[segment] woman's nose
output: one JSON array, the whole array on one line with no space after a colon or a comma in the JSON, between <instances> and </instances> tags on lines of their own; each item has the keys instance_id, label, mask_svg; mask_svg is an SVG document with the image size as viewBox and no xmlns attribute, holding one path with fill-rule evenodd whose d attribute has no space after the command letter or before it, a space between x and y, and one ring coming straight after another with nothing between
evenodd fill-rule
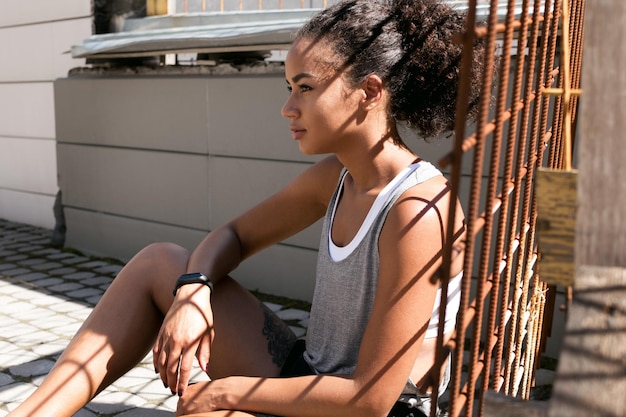
<instances>
[{"instance_id":1,"label":"woman's nose","mask_svg":"<svg viewBox=\"0 0 626 417\"><path fill-rule=\"evenodd\" d=\"M285 117L290 119L296 117L298 113L292 99L292 98L291 94L281 109L281 115Z\"/></svg>"}]
</instances>

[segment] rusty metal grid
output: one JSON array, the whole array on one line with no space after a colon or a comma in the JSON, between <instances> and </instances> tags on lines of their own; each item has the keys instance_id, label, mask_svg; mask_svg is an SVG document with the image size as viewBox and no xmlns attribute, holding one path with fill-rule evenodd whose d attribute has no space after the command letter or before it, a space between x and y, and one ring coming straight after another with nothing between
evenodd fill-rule
<instances>
[{"instance_id":1,"label":"rusty metal grid","mask_svg":"<svg viewBox=\"0 0 626 417\"><path fill-rule=\"evenodd\" d=\"M449 352L452 356L452 377L449 388L449 416L483 416L483 395L488 389L528 400L534 380L534 371L552 321L555 287L549 287L540 279L535 231L537 214L534 199L534 176L538 167L561 168L563 163L562 130L563 113L562 98L542 94L544 89L557 86L563 89L559 58L561 0L523 0L520 16L515 15L515 0L508 0L506 18L498 20L497 8L501 1L491 0L487 26L477 26L477 0L469 0L468 5L467 31L458 37L464 46L454 146L453 151L439 162L443 168L449 168L452 193L459 196L465 163L471 166L469 199L462 202L466 212L466 235L464 261L465 276L455 335L443 346L443 327L440 331L437 362L440 366ZM469 125L466 119L473 44L476 38L484 38L489 49L496 52L485 57L485 68L498 68L494 79L489 71L483 74L479 116L474 126ZM583 30L584 0L569 0L569 24L571 89L580 88ZM456 231L452 229L456 206L451 204L443 275L450 277L449 268ZM575 119L578 98L574 97L571 103L572 114ZM447 295L443 290L441 304L444 315ZM437 398L438 384L434 384L433 398ZM464 359L464 351L469 351L468 359ZM473 127L475 132L466 134Z\"/></svg>"}]
</instances>

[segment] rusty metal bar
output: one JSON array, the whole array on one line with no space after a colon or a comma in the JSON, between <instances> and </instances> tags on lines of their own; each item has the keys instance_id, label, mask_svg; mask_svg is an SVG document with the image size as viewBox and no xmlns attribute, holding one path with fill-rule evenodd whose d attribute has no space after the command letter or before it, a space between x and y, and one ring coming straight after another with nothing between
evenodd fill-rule
<instances>
[{"instance_id":1,"label":"rusty metal bar","mask_svg":"<svg viewBox=\"0 0 626 417\"><path fill-rule=\"evenodd\" d=\"M533 383L537 359L544 348L554 308L554 289L541 281L537 266L538 256L536 237L537 208L534 198L534 175L539 166L561 167L563 163L563 98L544 95L544 90L565 87L562 66L555 66L560 27L562 0L523 0L519 20L515 19L513 9L519 2L508 0L505 22L496 21L493 11L499 2L491 0L488 26L477 28L476 23L476 0L469 1L467 30L456 38L464 47L462 65L454 150L439 161L441 166L450 168L451 190L457 197L464 154L473 149L470 197L465 203L467 227L461 304L454 336L444 347L439 341L436 358L442 358L445 351L452 351L453 359L449 416L483 415L483 393L489 389L528 399ZM503 43L493 118L488 117L487 99L492 79L484 75L475 134L465 136L468 85L473 42L481 37L489 49L497 40ZM566 0L571 7L569 25L571 82L568 88L580 91L580 85L584 11L585 0ZM470 350L466 382L461 384L465 343ZM488 175L483 179L483 166L488 138L491 144ZM512 46L517 40L517 63L511 78ZM572 111L576 111L577 97L573 97ZM478 214L481 201L486 207ZM447 243L446 252L451 249L451 242ZM488 67L493 61L485 59Z\"/></svg>"},{"instance_id":2,"label":"rusty metal bar","mask_svg":"<svg viewBox=\"0 0 626 417\"><path fill-rule=\"evenodd\" d=\"M489 110L491 98L492 73L489 69L494 67L494 53L486 53L484 66L487 70L483 72L482 87L479 104L479 115L477 119L476 133L477 143L474 150L474 157L471 182L470 202L467 214L467 236L474 236L475 220L478 216L481 192L483 165L483 161L487 135L484 128L488 121ZM470 360L468 372L467 393L474 392L476 384L480 374L478 358L480 354L481 328L485 291L486 269L481 267L485 261L485 256L481 256L478 276L474 311L476 316L470 352ZM468 239L465 255L464 270L468 271L472 270L472 266L475 247L478 247L477 243ZM499 21L497 12L498 0L492 0L490 4L490 11L488 21L488 27L495 27ZM487 51L495 51L497 31L493 30L487 34L485 47ZM465 407L466 413L473 409L474 395L467 395ZM487 239L484 244L488 245L488 233L482 232ZM486 215L491 217L491 210L487 209ZM486 222L486 226L490 228L491 222ZM492 189L496 185L492 185L488 188Z\"/></svg>"},{"instance_id":3,"label":"rusty metal bar","mask_svg":"<svg viewBox=\"0 0 626 417\"><path fill-rule=\"evenodd\" d=\"M443 258L443 285L450 277L450 263L453 246L452 237L457 206L454 197L459 195L463 151L461 146L465 135L465 127L467 118L466 111L469 101L470 79L472 68L474 36L471 30L476 27L476 0L469 0L466 27L466 31L462 37L463 51L461 61L459 89L457 103L457 117L455 123L455 137L453 155L453 163L451 169L450 179L451 195L448 218L446 242ZM463 344L465 337L465 328L457 328L456 334L451 340L456 346L452 353L451 376L450 386L451 394L449 406L449 415L455 417L460 414L459 399L463 362ZM471 270L466 270L463 281L457 323L462 323L469 304L468 298L471 280ZM440 319L437 342L435 369L440 369L444 362L443 335L443 326ZM432 399L438 399L438 384L434 385ZM431 408L431 417L435 417L436 413L435 407Z\"/></svg>"},{"instance_id":4,"label":"rusty metal bar","mask_svg":"<svg viewBox=\"0 0 626 417\"><path fill-rule=\"evenodd\" d=\"M504 43L502 64L500 68L501 77L496 114L496 119L501 119L494 134L494 147L498 147L493 153L492 168L494 172L489 175L497 177L500 154L499 146L502 140L506 97L506 90L509 84L509 71L511 59L510 50L514 33L513 20L515 1L509 1L508 6L506 26L507 28ZM489 368L492 362L493 350L501 339L504 332L500 332L500 326L495 327L498 311L498 299L500 287L500 273L492 281L493 287L490 301L487 328L487 347L485 361ZM498 223L493 270L497 270L495 263L500 261L504 252L505 236L505 223L501 220L506 220L508 209L508 200L508 196L501 199L500 221ZM483 396L490 386L489 369L485 374L481 390L481 400L479 404L479 416L483 415ZM504 178L511 178L510 168L512 160L511 152L506 152ZM523 5L523 12L521 20L524 24L519 28L523 33L527 32L528 19L526 17L527 6ZM496 352L496 360L494 366L496 375L498 375L501 361ZM504 314L501 320L504 328L508 320ZM488 259L484 259L485 267L488 263ZM514 97L513 102L519 102ZM521 47L525 44L522 39ZM518 53L520 46L518 43Z\"/></svg>"}]
</instances>

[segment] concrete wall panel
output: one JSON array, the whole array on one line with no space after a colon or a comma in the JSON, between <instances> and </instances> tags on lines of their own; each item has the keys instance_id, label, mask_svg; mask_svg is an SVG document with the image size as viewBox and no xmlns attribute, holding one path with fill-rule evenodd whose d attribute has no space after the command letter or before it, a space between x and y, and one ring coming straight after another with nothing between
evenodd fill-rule
<instances>
[{"instance_id":1,"label":"concrete wall panel","mask_svg":"<svg viewBox=\"0 0 626 417\"><path fill-rule=\"evenodd\" d=\"M207 81L200 78L147 78L97 79L63 79L55 81L55 95L57 115L57 133L60 142L95 144L109 146L149 149L170 150L178 152L207 153Z\"/></svg>"},{"instance_id":2,"label":"concrete wall panel","mask_svg":"<svg viewBox=\"0 0 626 417\"><path fill-rule=\"evenodd\" d=\"M209 118L210 152L214 154L244 156L254 158L302 161L312 161L317 159L300 154L297 143L291 139L289 128L289 120L281 115L281 109L288 96L284 74L273 74L268 76L215 77L209 80Z\"/></svg>"},{"instance_id":3,"label":"concrete wall panel","mask_svg":"<svg viewBox=\"0 0 626 417\"><path fill-rule=\"evenodd\" d=\"M43 82L45 83L28 83L0 84L0 136L5 136L55 139L55 133L53 83Z\"/></svg>"},{"instance_id":4,"label":"concrete wall panel","mask_svg":"<svg viewBox=\"0 0 626 417\"><path fill-rule=\"evenodd\" d=\"M84 60L76 60L72 58L69 52L72 45L80 43L87 37L91 35L91 18L86 18L73 20L52 22L34 25L0 28L0 54L3 58L3 64L0 68L0 81L7 82L42 81L50 81L61 76L65 76L70 69L77 66L84 65Z\"/></svg>"},{"instance_id":5,"label":"concrete wall panel","mask_svg":"<svg viewBox=\"0 0 626 417\"><path fill-rule=\"evenodd\" d=\"M8 138L0 137L0 188L16 190L54 196L57 191L57 169L55 153L55 142L50 140Z\"/></svg>"},{"instance_id":6,"label":"concrete wall panel","mask_svg":"<svg viewBox=\"0 0 626 417\"><path fill-rule=\"evenodd\" d=\"M206 234L205 232L192 229L163 224L91 211L66 207L64 212L68 226L65 246L79 249L89 254L116 258L127 262L132 256L144 247L154 242L173 242L191 250L196 247Z\"/></svg>"},{"instance_id":7,"label":"concrete wall panel","mask_svg":"<svg viewBox=\"0 0 626 417\"><path fill-rule=\"evenodd\" d=\"M276 245L254 256L242 263L231 275L249 289L256 290L270 294L279 295L302 300L311 301L315 282L315 272L317 256L317 251L308 250L281 245Z\"/></svg>"},{"instance_id":8,"label":"concrete wall panel","mask_svg":"<svg viewBox=\"0 0 626 417\"><path fill-rule=\"evenodd\" d=\"M21 25L87 17L91 15L91 1L83 0L57 0L53 1L45 0L36 0L32 1L12 1L9 6L5 5L0 16L0 27Z\"/></svg>"},{"instance_id":9,"label":"concrete wall panel","mask_svg":"<svg viewBox=\"0 0 626 417\"><path fill-rule=\"evenodd\" d=\"M0 218L9 219L12 221L19 222L50 229L54 228L55 222L53 212L54 196L23 192L5 189L0 189Z\"/></svg>"},{"instance_id":10,"label":"concrete wall panel","mask_svg":"<svg viewBox=\"0 0 626 417\"><path fill-rule=\"evenodd\" d=\"M307 168L310 164L295 162L269 161L239 158L212 157L210 165L211 213L210 228L213 229L217 227L262 201L286 185L301 172ZM321 231L321 222L317 222L316 225L287 240L291 244L317 250Z\"/></svg>"},{"instance_id":11,"label":"concrete wall panel","mask_svg":"<svg viewBox=\"0 0 626 417\"><path fill-rule=\"evenodd\" d=\"M68 206L185 227L208 230L208 205L209 197L207 156L138 150L134 150L65 144L59 144L57 151L59 163L59 183L63 193L63 203Z\"/></svg>"}]
</instances>

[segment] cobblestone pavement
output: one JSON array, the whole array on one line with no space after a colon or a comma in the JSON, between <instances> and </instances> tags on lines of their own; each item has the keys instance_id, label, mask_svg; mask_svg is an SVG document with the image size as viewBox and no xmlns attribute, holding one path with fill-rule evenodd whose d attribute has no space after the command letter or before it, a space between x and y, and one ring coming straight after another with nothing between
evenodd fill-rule
<instances>
[{"instance_id":1,"label":"cobblestone pavement","mask_svg":"<svg viewBox=\"0 0 626 417\"><path fill-rule=\"evenodd\" d=\"M113 260L94 259L74 252L50 247L51 231L31 226L0 220L0 417L5 416L30 394L42 380L67 344L121 268L121 264ZM154 373L150 354L140 364L100 394L76 415L81 417L102 416L139 417L146 416L157 417L172 416L177 402L177 397L170 394ZM282 318L289 321L298 336L304 336L309 312L271 303L265 303ZM198 368L193 378L197 381L207 379Z\"/></svg>"}]
</instances>

